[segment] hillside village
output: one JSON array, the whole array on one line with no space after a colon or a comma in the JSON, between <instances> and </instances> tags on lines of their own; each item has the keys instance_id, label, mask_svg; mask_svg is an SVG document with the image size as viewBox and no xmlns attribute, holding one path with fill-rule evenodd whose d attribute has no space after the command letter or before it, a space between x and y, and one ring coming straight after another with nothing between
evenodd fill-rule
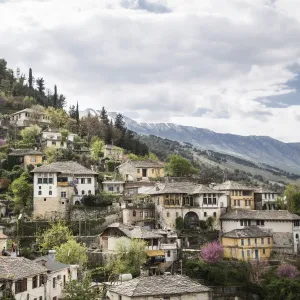
<instances>
[{"instance_id":1,"label":"hillside village","mask_svg":"<svg viewBox=\"0 0 300 300\"><path fill-rule=\"evenodd\" d=\"M254 294L261 299L299 299L285 298L284 289L288 295L300 289L300 186L279 184L273 191L270 183L253 180L230 180L222 175L215 181L201 174L201 168L194 158L184 157L176 151L163 158L149 150L148 146L133 132L126 128L121 114L117 114L115 119L110 119L104 106L99 117L90 115L79 118L79 103L65 111L65 96L57 94L57 86L53 95L47 95L41 78L36 89L31 85L32 72L30 68L28 84L24 75L14 76L2 61L0 72L0 113L0 226L0 299L56 300L61 299L114 299L118 300L139 299L250 299Z\"/></svg>"}]
</instances>

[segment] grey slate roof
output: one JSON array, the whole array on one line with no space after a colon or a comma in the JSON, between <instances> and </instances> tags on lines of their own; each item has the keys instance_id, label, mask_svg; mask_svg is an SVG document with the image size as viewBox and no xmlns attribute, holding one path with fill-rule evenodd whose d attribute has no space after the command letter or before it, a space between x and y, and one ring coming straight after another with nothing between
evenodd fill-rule
<instances>
[{"instance_id":1,"label":"grey slate roof","mask_svg":"<svg viewBox=\"0 0 300 300\"><path fill-rule=\"evenodd\" d=\"M243 219L254 220L289 220L291 221L296 220L300 220L300 216L297 215L289 212L290 211L284 210L249 210L237 209L235 210L231 210L228 212L220 216L221 221L222 220L239 220Z\"/></svg>"},{"instance_id":2,"label":"grey slate roof","mask_svg":"<svg viewBox=\"0 0 300 300\"><path fill-rule=\"evenodd\" d=\"M252 187L247 186L237 182L233 181L227 181L223 183L215 186L214 188L217 190L223 191L236 190L248 190L246 191L254 190L254 188Z\"/></svg>"},{"instance_id":3,"label":"grey slate roof","mask_svg":"<svg viewBox=\"0 0 300 300\"><path fill-rule=\"evenodd\" d=\"M275 194L279 194L279 193L268 189L263 187L259 187L254 189L254 193L262 193Z\"/></svg>"},{"instance_id":4,"label":"grey slate roof","mask_svg":"<svg viewBox=\"0 0 300 300\"><path fill-rule=\"evenodd\" d=\"M146 228L139 226L130 226L120 223L114 223L110 225L109 224L108 228L117 228L123 232L126 236L132 239L137 238L143 239L147 239L162 238L163 236L151 230L147 230Z\"/></svg>"},{"instance_id":5,"label":"grey slate roof","mask_svg":"<svg viewBox=\"0 0 300 300\"><path fill-rule=\"evenodd\" d=\"M270 231L261 229L257 226L251 226L241 229L236 229L229 232L225 233L222 235L223 237L238 238L265 237L271 237L272 235L272 233Z\"/></svg>"},{"instance_id":6,"label":"grey slate roof","mask_svg":"<svg viewBox=\"0 0 300 300\"><path fill-rule=\"evenodd\" d=\"M51 258L47 256L43 256L34 260L34 262L36 262L40 264L43 262L41 261L45 261L45 267L49 270L53 272L54 272L65 269L69 267L69 265L50 259Z\"/></svg>"},{"instance_id":7,"label":"grey slate roof","mask_svg":"<svg viewBox=\"0 0 300 300\"><path fill-rule=\"evenodd\" d=\"M204 185L201 185L190 182L171 182L167 183L159 183L154 187L146 193L151 195L160 194L194 194L211 193L222 194L222 192L210 188Z\"/></svg>"},{"instance_id":8,"label":"grey slate roof","mask_svg":"<svg viewBox=\"0 0 300 300\"><path fill-rule=\"evenodd\" d=\"M134 167L139 168L163 168L165 164L159 161L147 160L130 160L124 163L129 163L133 165Z\"/></svg>"},{"instance_id":9,"label":"grey slate roof","mask_svg":"<svg viewBox=\"0 0 300 300\"><path fill-rule=\"evenodd\" d=\"M107 287L109 291L122 295L130 297L145 297L152 296L177 295L181 295L193 293L206 293L211 291L209 288L198 283L185 276L179 275L160 275L162 276L141 277L116 285L112 285Z\"/></svg>"},{"instance_id":10,"label":"grey slate roof","mask_svg":"<svg viewBox=\"0 0 300 300\"><path fill-rule=\"evenodd\" d=\"M96 175L97 173L73 161L68 161L62 162L55 162L48 165L44 165L34 169L32 172L35 173L55 173L70 174L74 174L78 175L81 174L92 175Z\"/></svg>"},{"instance_id":11,"label":"grey slate roof","mask_svg":"<svg viewBox=\"0 0 300 300\"><path fill-rule=\"evenodd\" d=\"M0 279L7 279L16 280L28 277L32 277L39 274L45 273L49 270L47 268L35 262L23 257L15 257L17 258L12 257L0 256Z\"/></svg>"},{"instance_id":12,"label":"grey slate roof","mask_svg":"<svg viewBox=\"0 0 300 300\"><path fill-rule=\"evenodd\" d=\"M42 152L36 150L30 149L14 149L10 154L9 152L9 156L16 156L33 155L42 155Z\"/></svg>"}]
</instances>

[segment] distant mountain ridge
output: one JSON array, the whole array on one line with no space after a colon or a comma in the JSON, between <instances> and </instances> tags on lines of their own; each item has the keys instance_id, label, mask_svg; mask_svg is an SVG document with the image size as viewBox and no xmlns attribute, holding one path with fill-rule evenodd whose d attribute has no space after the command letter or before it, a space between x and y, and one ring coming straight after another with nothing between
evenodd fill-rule
<instances>
[{"instance_id":1,"label":"distant mountain ridge","mask_svg":"<svg viewBox=\"0 0 300 300\"><path fill-rule=\"evenodd\" d=\"M178 125L171 123L139 123L125 116L124 121L129 129L143 135L152 135L180 142L189 142L197 148L204 150L213 150L219 152L228 154L258 163L262 163L280 168L287 171L300 174L300 143L285 143L267 136L244 136L229 134L217 133L207 129L188 126ZM99 115L100 110L87 109L79 113L82 117L89 113L92 115ZM109 113L110 118L114 119L117 113Z\"/></svg>"}]
</instances>

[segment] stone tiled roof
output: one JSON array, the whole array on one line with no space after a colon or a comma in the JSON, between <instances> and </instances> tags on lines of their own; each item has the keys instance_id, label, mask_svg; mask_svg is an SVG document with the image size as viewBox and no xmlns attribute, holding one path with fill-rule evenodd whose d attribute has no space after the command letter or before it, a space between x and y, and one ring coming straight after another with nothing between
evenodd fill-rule
<instances>
[{"instance_id":1,"label":"stone tiled roof","mask_svg":"<svg viewBox=\"0 0 300 300\"><path fill-rule=\"evenodd\" d=\"M163 236L151 230L147 230L146 228L139 226L130 226L120 223L114 223L110 225L109 224L108 228L117 228L123 232L126 236L132 239L136 238L145 239L162 238Z\"/></svg>"},{"instance_id":2,"label":"stone tiled roof","mask_svg":"<svg viewBox=\"0 0 300 300\"><path fill-rule=\"evenodd\" d=\"M268 237L272 236L272 233L270 231L261 229L257 226L251 226L241 229L236 229L229 232L225 233L222 235L223 237L238 238L264 237Z\"/></svg>"},{"instance_id":3,"label":"stone tiled roof","mask_svg":"<svg viewBox=\"0 0 300 300\"><path fill-rule=\"evenodd\" d=\"M215 186L214 188L217 190L223 191L236 190L254 190L254 188L250 187L247 186L237 182L233 181L227 181L223 183Z\"/></svg>"},{"instance_id":4,"label":"stone tiled roof","mask_svg":"<svg viewBox=\"0 0 300 300\"><path fill-rule=\"evenodd\" d=\"M97 173L73 161L68 161L64 162L55 162L48 165L44 165L33 170L32 172L35 173L53 173L72 174L77 174L75 175L81 174L92 175L96 175Z\"/></svg>"},{"instance_id":5,"label":"stone tiled roof","mask_svg":"<svg viewBox=\"0 0 300 300\"><path fill-rule=\"evenodd\" d=\"M254 189L254 193L264 193L275 194L279 194L279 193L263 187L257 187Z\"/></svg>"},{"instance_id":6,"label":"stone tiled roof","mask_svg":"<svg viewBox=\"0 0 300 300\"><path fill-rule=\"evenodd\" d=\"M16 115L23 112L33 113L37 111L36 110L29 108L25 108L27 109L24 109L20 111L14 113L11 115ZM43 114L45 114L45 112L41 111L37 112L42 115Z\"/></svg>"},{"instance_id":7,"label":"stone tiled roof","mask_svg":"<svg viewBox=\"0 0 300 300\"><path fill-rule=\"evenodd\" d=\"M47 256L43 256L34 260L34 262L36 262L40 264L41 265L44 260L45 264L45 267L49 270L53 272L54 272L65 269L69 267L69 265L62 263L56 261L51 259L51 258Z\"/></svg>"},{"instance_id":8,"label":"stone tiled roof","mask_svg":"<svg viewBox=\"0 0 300 300\"><path fill-rule=\"evenodd\" d=\"M165 164L159 161L147 160L130 160L124 163L129 163L133 165L134 167L139 168L163 168Z\"/></svg>"},{"instance_id":9,"label":"stone tiled roof","mask_svg":"<svg viewBox=\"0 0 300 300\"><path fill-rule=\"evenodd\" d=\"M108 286L108 290L117 294L126 296L131 297L143 297L171 295L181 295L193 293L206 293L211 291L209 288L198 283L185 276L179 275L160 275L162 276L141 277L116 285Z\"/></svg>"},{"instance_id":10,"label":"stone tiled roof","mask_svg":"<svg viewBox=\"0 0 300 300\"><path fill-rule=\"evenodd\" d=\"M10 257L0 256L0 279L7 279L16 280L28 277L32 277L39 274L44 273L46 273L48 269L45 267L24 257Z\"/></svg>"},{"instance_id":11,"label":"stone tiled roof","mask_svg":"<svg viewBox=\"0 0 300 300\"><path fill-rule=\"evenodd\" d=\"M300 220L300 216L297 215L289 212L290 211L284 210L247 210L237 209L235 210L231 210L228 212L220 216L221 221L222 220L239 220L241 219L258 220Z\"/></svg>"},{"instance_id":12,"label":"stone tiled roof","mask_svg":"<svg viewBox=\"0 0 300 300\"><path fill-rule=\"evenodd\" d=\"M42 152L36 150L30 149L14 149L10 154L9 152L9 156L16 156L33 155L42 155Z\"/></svg>"},{"instance_id":13,"label":"stone tiled roof","mask_svg":"<svg viewBox=\"0 0 300 300\"><path fill-rule=\"evenodd\" d=\"M212 189L204 185L201 185L190 182L171 182L167 183L159 183L154 187L146 193L151 195L160 194L193 194L212 193L216 193L220 194L223 193L217 190L213 189Z\"/></svg>"}]
</instances>

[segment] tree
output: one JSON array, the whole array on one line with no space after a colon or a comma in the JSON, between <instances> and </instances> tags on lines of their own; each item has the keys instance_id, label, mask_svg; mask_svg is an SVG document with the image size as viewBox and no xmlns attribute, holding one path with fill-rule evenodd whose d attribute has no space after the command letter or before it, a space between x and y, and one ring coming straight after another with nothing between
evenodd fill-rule
<instances>
[{"instance_id":1,"label":"tree","mask_svg":"<svg viewBox=\"0 0 300 300\"><path fill-rule=\"evenodd\" d=\"M55 247L58 247L63 244L67 242L67 241L74 240L74 236L73 236L71 231L64 223L60 222L56 223L52 223L50 228L44 231L39 233L37 237L38 244L40 245L42 249L46 251L55 249Z\"/></svg>"},{"instance_id":2,"label":"tree","mask_svg":"<svg viewBox=\"0 0 300 300\"><path fill-rule=\"evenodd\" d=\"M112 119L109 124L109 125L106 126L105 135L105 143L108 144L114 144L112 145L118 144L118 142L120 139L122 135L122 134L119 129L118 129L113 126Z\"/></svg>"},{"instance_id":3,"label":"tree","mask_svg":"<svg viewBox=\"0 0 300 300\"><path fill-rule=\"evenodd\" d=\"M201 252L200 254L203 260L207 263L213 264L218 262L222 259L224 252L224 250L222 246L219 242L215 241L214 242L208 243L201 248Z\"/></svg>"},{"instance_id":4,"label":"tree","mask_svg":"<svg viewBox=\"0 0 300 300\"><path fill-rule=\"evenodd\" d=\"M109 120L107 112L103 106L100 113L100 119L103 123L104 124L107 126L109 126Z\"/></svg>"},{"instance_id":5,"label":"tree","mask_svg":"<svg viewBox=\"0 0 300 300\"><path fill-rule=\"evenodd\" d=\"M139 275L141 265L146 262L146 243L142 240L138 239L134 239L129 241L125 238L121 238L117 243L117 253L107 261L106 268L111 275L116 274L120 274L129 273L135 276Z\"/></svg>"},{"instance_id":6,"label":"tree","mask_svg":"<svg viewBox=\"0 0 300 300\"><path fill-rule=\"evenodd\" d=\"M54 89L54 91L52 105L55 109L56 108L59 106L57 106L58 100L57 87L55 84Z\"/></svg>"},{"instance_id":7,"label":"tree","mask_svg":"<svg viewBox=\"0 0 300 300\"><path fill-rule=\"evenodd\" d=\"M76 119L78 126L79 124L79 107L78 102L77 100L76 111Z\"/></svg>"},{"instance_id":8,"label":"tree","mask_svg":"<svg viewBox=\"0 0 300 300\"><path fill-rule=\"evenodd\" d=\"M11 185L11 190L13 194L14 207L14 211L18 213L23 212L28 213L26 214L31 214L33 207L32 194L33 196L33 185L29 183L29 175L27 172L23 172L21 176L13 181Z\"/></svg>"},{"instance_id":9,"label":"tree","mask_svg":"<svg viewBox=\"0 0 300 300\"><path fill-rule=\"evenodd\" d=\"M68 264L77 264L81 266L83 266L87 263L88 259L87 254L87 249L79 243L78 243L73 239L69 239L68 241L54 248L56 251L56 260L63 263Z\"/></svg>"},{"instance_id":10,"label":"tree","mask_svg":"<svg viewBox=\"0 0 300 300\"><path fill-rule=\"evenodd\" d=\"M98 120L100 119L96 116L89 116L91 115L88 116L83 118L80 122L80 135L86 139L89 143L91 141L92 137L97 136L103 139L105 138L105 127L103 123Z\"/></svg>"},{"instance_id":11,"label":"tree","mask_svg":"<svg viewBox=\"0 0 300 300\"><path fill-rule=\"evenodd\" d=\"M57 108L59 108L63 109L66 105L67 104L66 101L66 97L62 94L60 94L57 101Z\"/></svg>"},{"instance_id":12,"label":"tree","mask_svg":"<svg viewBox=\"0 0 300 300\"><path fill-rule=\"evenodd\" d=\"M263 299L270 300L299 300L300 282L299 280L292 279L286 278L280 278L282 279L273 280L267 285L265 287L266 297Z\"/></svg>"},{"instance_id":13,"label":"tree","mask_svg":"<svg viewBox=\"0 0 300 300\"><path fill-rule=\"evenodd\" d=\"M29 72L28 83L29 90L32 90L33 88L33 81L32 70L33 69L29 68Z\"/></svg>"},{"instance_id":14,"label":"tree","mask_svg":"<svg viewBox=\"0 0 300 300\"><path fill-rule=\"evenodd\" d=\"M76 107L73 105L69 107L69 112L68 110L69 117L76 120Z\"/></svg>"},{"instance_id":15,"label":"tree","mask_svg":"<svg viewBox=\"0 0 300 300\"><path fill-rule=\"evenodd\" d=\"M98 161L100 156L103 151L104 145L105 145L103 140L97 137L96 137L92 139L91 152L91 156L93 160Z\"/></svg>"},{"instance_id":16,"label":"tree","mask_svg":"<svg viewBox=\"0 0 300 300\"><path fill-rule=\"evenodd\" d=\"M277 269L276 273L278 277L282 277L291 278L291 279L296 277L297 272L297 268L295 266L288 264L281 264Z\"/></svg>"},{"instance_id":17,"label":"tree","mask_svg":"<svg viewBox=\"0 0 300 300\"><path fill-rule=\"evenodd\" d=\"M287 185L284 191L284 199L285 199L283 204L287 206L285 207L291 212L298 214L300 214L300 186L298 185L288 184L290 185Z\"/></svg>"},{"instance_id":18,"label":"tree","mask_svg":"<svg viewBox=\"0 0 300 300\"><path fill-rule=\"evenodd\" d=\"M169 157L167 167L166 165L169 175L170 173L170 176L178 177L183 176L188 176L194 174L196 174L200 171L195 168L192 165L188 160L177 154L171 154Z\"/></svg>"},{"instance_id":19,"label":"tree","mask_svg":"<svg viewBox=\"0 0 300 300\"><path fill-rule=\"evenodd\" d=\"M32 97L26 96L23 101L24 107L25 108L29 108L35 105L36 105L36 100Z\"/></svg>"},{"instance_id":20,"label":"tree","mask_svg":"<svg viewBox=\"0 0 300 300\"><path fill-rule=\"evenodd\" d=\"M95 289L91 287L91 280L90 276L86 275L82 280L72 280L66 283L66 285L63 292L64 294L63 300L67 300L98 300L99 298L99 292Z\"/></svg>"},{"instance_id":21,"label":"tree","mask_svg":"<svg viewBox=\"0 0 300 300\"><path fill-rule=\"evenodd\" d=\"M39 105L35 105L31 107L31 110L29 119L31 124L38 124L40 123L41 115L45 113L45 110L43 106Z\"/></svg>"},{"instance_id":22,"label":"tree","mask_svg":"<svg viewBox=\"0 0 300 300\"><path fill-rule=\"evenodd\" d=\"M36 81L37 88L40 95L44 95L45 85L44 79L42 78L37 78Z\"/></svg>"},{"instance_id":23,"label":"tree","mask_svg":"<svg viewBox=\"0 0 300 300\"><path fill-rule=\"evenodd\" d=\"M176 219L176 229L178 230L182 230L184 227L184 221L182 217L180 216L179 215Z\"/></svg>"},{"instance_id":24,"label":"tree","mask_svg":"<svg viewBox=\"0 0 300 300\"><path fill-rule=\"evenodd\" d=\"M65 128L69 119L69 117L67 113L62 109L56 109L52 107L51 107L47 109L46 113L48 116L50 120L51 127L54 128Z\"/></svg>"},{"instance_id":25,"label":"tree","mask_svg":"<svg viewBox=\"0 0 300 300\"><path fill-rule=\"evenodd\" d=\"M67 142L68 141L69 131L66 129L61 129L60 132L62 138L62 142Z\"/></svg>"},{"instance_id":26,"label":"tree","mask_svg":"<svg viewBox=\"0 0 300 300\"><path fill-rule=\"evenodd\" d=\"M39 134L40 134L41 128L36 125L32 125L34 126L27 127L21 130L20 133L21 136L24 143L27 144L32 144L36 143L36 140Z\"/></svg>"}]
</instances>

